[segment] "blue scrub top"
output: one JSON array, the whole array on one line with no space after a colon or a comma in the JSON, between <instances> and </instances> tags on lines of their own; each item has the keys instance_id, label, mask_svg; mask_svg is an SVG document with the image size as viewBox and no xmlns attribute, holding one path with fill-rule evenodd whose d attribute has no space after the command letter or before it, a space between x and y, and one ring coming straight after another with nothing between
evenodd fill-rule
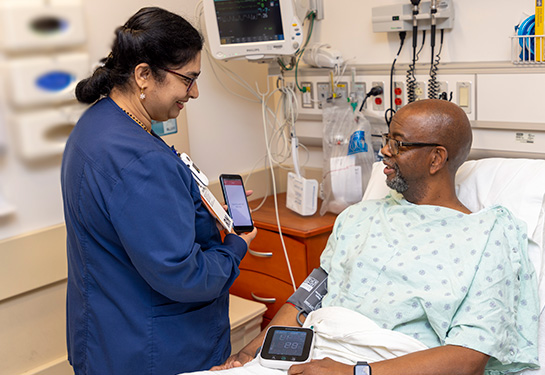
<instances>
[{"instance_id":1,"label":"blue scrub top","mask_svg":"<svg viewBox=\"0 0 545 375\"><path fill-rule=\"evenodd\" d=\"M68 278L67 295L67 338L69 359L77 374L140 374L166 375L205 369L223 362L230 353L228 305L228 290L239 273L238 266L246 251L246 243L239 236L227 235L223 244L214 219L203 204L196 184L188 168L161 139L148 134L108 97L96 103L84 113L68 139L62 163L61 179L67 234Z\"/></svg>"}]
</instances>

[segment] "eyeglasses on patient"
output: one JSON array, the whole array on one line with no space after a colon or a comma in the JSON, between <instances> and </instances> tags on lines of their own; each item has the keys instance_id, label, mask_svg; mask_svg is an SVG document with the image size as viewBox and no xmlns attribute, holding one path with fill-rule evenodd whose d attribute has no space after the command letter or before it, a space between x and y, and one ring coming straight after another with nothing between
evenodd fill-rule
<instances>
[{"instance_id":1,"label":"eyeglasses on patient","mask_svg":"<svg viewBox=\"0 0 545 375\"><path fill-rule=\"evenodd\" d=\"M160 67L159 69L175 75L183 79L187 86L187 88L186 92L190 91L194 85L198 77L190 77L177 72L166 68L162 68Z\"/></svg>"},{"instance_id":2,"label":"eyeglasses on patient","mask_svg":"<svg viewBox=\"0 0 545 375\"><path fill-rule=\"evenodd\" d=\"M416 147L437 146L442 146L442 145L435 143L411 142L406 142L400 141L390 137L388 133L384 133L382 136L382 147L385 147L387 145L392 155L397 155L400 151L400 147Z\"/></svg>"}]
</instances>

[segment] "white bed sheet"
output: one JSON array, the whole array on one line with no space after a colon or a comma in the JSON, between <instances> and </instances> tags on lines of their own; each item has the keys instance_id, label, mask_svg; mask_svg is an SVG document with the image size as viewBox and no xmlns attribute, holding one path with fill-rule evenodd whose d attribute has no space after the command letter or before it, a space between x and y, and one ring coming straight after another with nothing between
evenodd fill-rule
<instances>
[{"instance_id":1,"label":"white bed sheet","mask_svg":"<svg viewBox=\"0 0 545 375\"><path fill-rule=\"evenodd\" d=\"M358 361L366 361L370 363L381 360L393 358L428 348L425 345L413 338L404 334L381 328L368 318L354 311L341 307L325 307L309 314L305 322L304 327L313 327L316 336L312 358L317 359L328 357L340 362L353 365ZM257 358L242 367L227 370L194 372L193 375L228 375L284 375L288 371L262 367Z\"/></svg>"}]
</instances>

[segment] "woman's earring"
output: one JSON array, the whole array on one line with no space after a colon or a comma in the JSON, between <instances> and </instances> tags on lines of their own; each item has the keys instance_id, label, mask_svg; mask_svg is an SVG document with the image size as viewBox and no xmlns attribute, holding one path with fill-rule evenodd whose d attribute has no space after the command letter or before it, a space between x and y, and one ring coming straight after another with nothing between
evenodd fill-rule
<instances>
[{"instance_id":1,"label":"woman's earring","mask_svg":"<svg viewBox=\"0 0 545 375\"><path fill-rule=\"evenodd\" d=\"M139 97L140 97L141 100L143 100L147 97L146 96L144 92L144 88L141 88L141 92Z\"/></svg>"}]
</instances>

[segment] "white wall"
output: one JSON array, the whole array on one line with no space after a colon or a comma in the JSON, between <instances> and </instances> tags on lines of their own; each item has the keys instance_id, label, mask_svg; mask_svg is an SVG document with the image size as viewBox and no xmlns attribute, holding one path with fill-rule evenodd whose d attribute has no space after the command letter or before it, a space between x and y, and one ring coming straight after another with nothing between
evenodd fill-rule
<instances>
[{"instance_id":1,"label":"white wall","mask_svg":"<svg viewBox=\"0 0 545 375\"><path fill-rule=\"evenodd\" d=\"M445 41L441 58L441 62L475 62L508 61L510 57L510 38L524 11L528 15L534 14L535 0L452 0L455 11L455 21L453 29L445 33ZM325 0L325 19L317 23L314 40L329 43L333 48L341 50L344 59L351 59L350 64L378 64L391 63L399 47L399 39L397 33L372 33L371 12L372 8L385 5L410 3L408 0ZM408 32L403 52L398 61L408 63L412 56L410 48L412 33ZM427 47L421 54L420 62L428 62L431 56ZM425 45L429 46L429 31Z\"/></svg>"}]
</instances>

